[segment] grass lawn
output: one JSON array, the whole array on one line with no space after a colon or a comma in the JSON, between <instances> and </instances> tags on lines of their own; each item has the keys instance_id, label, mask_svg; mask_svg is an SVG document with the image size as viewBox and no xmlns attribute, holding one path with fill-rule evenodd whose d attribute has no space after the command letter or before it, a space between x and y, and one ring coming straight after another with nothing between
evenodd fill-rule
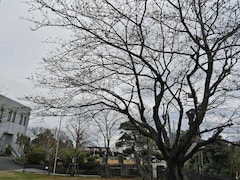
<instances>
[{"instance_id":1,"label":"grass lawn","mask_svg":"<svg viewBox=\"0 0 240 180\"><path fill-rule=\"evenodd\" d=\"M0 171L0 179L9 180L66 180L64 179L69 180L140 180L140 178L99 178L81 177L76 177L62 176L58 176L42 175L38 174L24 173L18 172L4 171Z\"/></svg>"}]
</instances>

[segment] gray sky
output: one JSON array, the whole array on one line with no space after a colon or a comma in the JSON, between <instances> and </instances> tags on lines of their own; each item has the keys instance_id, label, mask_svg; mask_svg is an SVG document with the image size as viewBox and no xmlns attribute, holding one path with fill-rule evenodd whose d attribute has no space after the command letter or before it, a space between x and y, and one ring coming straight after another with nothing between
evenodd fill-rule
<instances>
[{"instance_id":1,"label":"gray sky","mask_svg":"<svg viewBox=\"0 0 240 180\"><path fill-rule=\"evenodd\" d=\"M46 44L41 42L50 36L49 33L43 30L37 31L31 31L30 28L33 24L27 21L21 19L20 17L26 17L30 15L27 10L28 10L28 6L20 1L18 0L1 0L0 7L0 73L0 86L7 90L3 92L3 96L4 95L15 100L19 101L18 98L28 94L35 91L33 88L32 82L25 79L35 72L42 57L47 53L47 49Z\"/></svg>"},{"instance_id":2,"label":"gray sky","mask_svg":"<svg viewBox=\"0 0 240 180\"><path fill-rule=\"evenodd\" d=\"M26 102L22 101L18 99L24 96L38 91L33 88L33 83L25 78L29 77L36 72L37 66L38 68L42 57L46 55L50 46L42 42L52 35L51 31L47 29L43 29L36 31L31 31L30 28L33 27L33 24L27 21L21 19L21 17L28 17L31 15L28 11L28 5L24 4L21 0L1 0L0 3L0 91L2 87L6 90L0 93L10 98L26 105ZM30 126L45 126L47 122L36 119L32 119L30 122ZM51 119L51 124L48 120L47 126L56 127L59 118L54 118L56 119Z\"/></svg>"}]
</instances>

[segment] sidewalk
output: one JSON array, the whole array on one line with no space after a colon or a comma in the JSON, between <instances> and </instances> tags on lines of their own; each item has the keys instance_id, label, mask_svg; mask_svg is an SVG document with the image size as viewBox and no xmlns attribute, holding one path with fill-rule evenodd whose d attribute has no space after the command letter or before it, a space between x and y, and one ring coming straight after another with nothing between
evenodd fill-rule
<instances>
[{"instance_id":1,"label":"sidewalk","mask_svg":"<svg viewBox=\"0 0 240 180\"><path fill-rule=\"evenodd\" d=\"M24 169L18 169L15 171L26 173L31 173L42 174L46 174L47 176L48 172L47 170L43 170L34 168L26 168ZM87 177L98 178L102 176L96 175L87 175L79 174L75 174L75 177ZM56 174L51 173L50 175L59 176L69 176L69 174L65 174L55 173Z\"/></svg>"},{"instance_id":2,"label":"sidewalk","mask_svg":"<svg viewBox=\"0 0 240 180\"><path fill-rule=\"evenodd\" d=\"M45 174L48 174L48 171L47 170L43 170L34 168L23 168L25 169L21 168L23 169L17 169L16 171L20 172L29 173Z\"/></svg>"}]
</instances>

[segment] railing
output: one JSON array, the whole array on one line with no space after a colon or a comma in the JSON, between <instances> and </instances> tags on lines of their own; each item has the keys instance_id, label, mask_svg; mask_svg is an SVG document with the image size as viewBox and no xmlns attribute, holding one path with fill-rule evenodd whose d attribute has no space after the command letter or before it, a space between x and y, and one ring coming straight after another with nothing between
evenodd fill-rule
<instances>
[{"instance_id":1,"label":"railing","mask_svg":"<svg viewBox=\"0 0 240 180\"><path fill-rule=\"evenodd\" d=\"M12 154L15 158L20 158L21 156L13 147L11 148Z\"/></svg>"},{"instance_id":2,"label":"railing","mask_svg":"<svg viewBox=\"0 0 240 180\"><path fill-rule=\"evenodd\" d=\"M203 174L193 174L189 173L188 176L189 180L236 180L236 179L232 177L220 176L213 175Z\"/></svg>"}]
</instances>

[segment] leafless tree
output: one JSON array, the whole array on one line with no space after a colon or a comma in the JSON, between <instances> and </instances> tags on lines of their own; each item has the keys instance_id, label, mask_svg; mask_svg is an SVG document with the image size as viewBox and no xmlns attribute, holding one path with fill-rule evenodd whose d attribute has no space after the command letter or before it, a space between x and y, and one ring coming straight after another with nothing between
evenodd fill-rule
<instances>
[{"instance_id":1,"label":"leafless tree","mask_svg":"<svg viewBox=\"0 0 240 180\"><path fill-rule=\"evenodd\" d=\"M118 133L116 132L119 130L119 126L122 120L121 116L118 116L118 114L109 110L105 110L101 111L96 113L97 114L93 113L93 120L91 121L91 125L92 125L90 130L92 133L92 139L95 139L95 143L96 141L99 145L103 144L105 149L105 153L103 156L103 160L105 168L105 175L106 177L110 177L108 165L109 156L111 152L110 148L112 147L110 146L115 144L114 137L116 138Z\"/></svg>"},{"instance_id":2,"label":"leafless tree","mask_svg":"<svg viewBox=\"0 0 240 180\"><path fill-rule=\"evenodd\" d=\"M88 118L84 119L81 118L81 116L76 116L76 118L71 119L69 123L66 126L67 132L68 132L75 143L75 148L78 150L82 150L87 143L87 139L86 134L87 136L87 130L89 125L88 121L87 123Z\"/></svg>"},{"instance_id":3,"label":"leafless tree","mask_svg":"<svg viewBox=\"0 0 240 180\"><path fill-rule=\"evenodd\" d=\"M32 12L42 13L31 20L36 24L35 29L46 27L58 27L70 32L71 36L69 41L62 41L59 47L47 57L43 59L42 70L34 79L37 85L49 88L52 96L47 98L40 96L29 97L29 100L37 104L39 109L70 108L82 108L87 107L93 111L110 110L126 116L142 135L153 138L167 163L166 177L170 180L186 179L183 173L184 163L200 149L207 144L213 143L224 129L232 125L236 119L239 100L239 51L240 5L238 0L191 0L187 1L173 0L141 0L137 1L129 0L83 0L79 1L57 0L34 0L30 2ZM199 141L199 136L209 137ZM205 126L206 122L211 122L209 126ZM169 128L174 121L174 128ZM186 133L180 134L183 129Z\"/></svg>"}]
</instances>

